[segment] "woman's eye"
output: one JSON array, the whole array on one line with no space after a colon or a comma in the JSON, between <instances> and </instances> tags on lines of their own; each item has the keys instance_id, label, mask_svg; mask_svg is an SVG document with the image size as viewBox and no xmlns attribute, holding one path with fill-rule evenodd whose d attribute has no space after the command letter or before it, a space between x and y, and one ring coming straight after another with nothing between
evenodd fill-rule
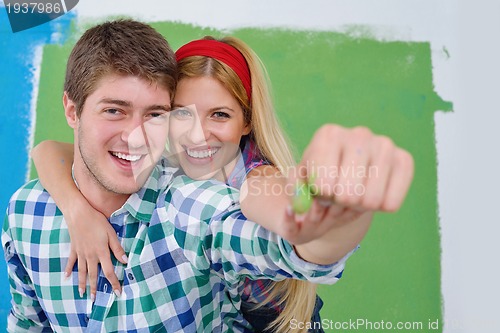
<instances>
[{"instance_id":1,"label":"woman's eye","mask_svg":"<svg viewBox=\"0 0 500 333\"><path fill-rule=\"evenodd\" d=\"M184 108L179 108L171 111L172 115L175 117L180 119L187 118L191 117L191 113L188 109Z\"/></svg>"},{"instance_id":2,"label":"woman's eye","mask_svg":"<svg viewBox=\"0 0 500 333\"><path fill-rule=\"evenodd\" d=\"M230 118L230 115L227 113L222 111L218 111L213 113L213 117L217 118L221 119L220 118L224 119L225 118Z\"/></svg>"}]
</instances>

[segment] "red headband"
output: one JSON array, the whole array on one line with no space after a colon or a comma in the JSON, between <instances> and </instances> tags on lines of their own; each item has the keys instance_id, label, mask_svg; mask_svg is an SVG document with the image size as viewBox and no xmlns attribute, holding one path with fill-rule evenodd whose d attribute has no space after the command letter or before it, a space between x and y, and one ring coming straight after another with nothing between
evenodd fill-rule
<instances>
[{"instance_id":1,"label":"red headband","mask_svg":"<svg viewBox=\"0 0 500 333\"><path fill-rule=\"evenodd\" d=\"M195 40L188 43L179 48L176 53L176 59L179 61L187 57L194 56L204 56L213 58L218 60L229 66L239 77L246 91L249 102L251 102L251 81L250 72L246 61L242 54L237 49L230 45L216 40L200 39L202 40Z\"/></svg>"}]
</instances>

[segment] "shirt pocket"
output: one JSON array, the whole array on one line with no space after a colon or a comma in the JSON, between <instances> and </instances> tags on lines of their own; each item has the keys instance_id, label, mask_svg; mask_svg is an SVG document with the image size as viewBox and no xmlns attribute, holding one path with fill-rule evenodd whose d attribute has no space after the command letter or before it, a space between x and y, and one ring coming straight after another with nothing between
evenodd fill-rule
<instances>
[{"instance_id":1,"label":"shirt pocket","mask_svg":"<svg viewBox=\"0 0 500 333\"><path fill-rule=\"evenodd\" d=\"M157 308L167 302L165 291L167 287L166 283L155 261L152 260L133 267L129 267L125 269L124 285L123 290L125 298L128 300L128 306L133 305L131 309L127 310L128 313L155 313Z\"/></svg>"},{"instance_id":2,"label":"shirt pocket","mask_svg":"<svg viewBox=\"0 0 500 333\"><path fill-rule=\"evenodd\" d=\"M126 302L126 309L127 317L133 317L134 325L137 330L159 331L163 331L162 328L169 332L175 332L183 326L176 317L186 309L178 308L178 300L173 300L169 292L169 288L180 288L169 284L166 277L159 269L157 260L152 260L144 262L137 266L126 268L123 291Z\"/></svg>"}]
</instances>

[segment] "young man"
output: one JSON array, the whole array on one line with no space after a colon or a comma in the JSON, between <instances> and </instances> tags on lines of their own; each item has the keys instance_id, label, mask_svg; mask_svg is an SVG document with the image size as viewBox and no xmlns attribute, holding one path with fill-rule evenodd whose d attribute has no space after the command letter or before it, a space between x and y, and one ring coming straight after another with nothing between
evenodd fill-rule
<instances>
[{"instance_id":1,"label":"young man","mask_svg":"<svg viewBox=\"0 0 500 333\"><path fill-rule=\"evenodd\" d=\"M66 117L75 134L73 177L81 192L92 205L107 217L121 240L129 263L115 263L114 271L123 285L122 293L114 289L101 272L95 298L83 294L75 275L66 280L62 273L70 252L69 232L64 217L38 180L32 181L16 192L10 202L2 236L12 288L13 306L9 320L9 330L118 332L131 331L245 331L251 328L239 312L240 295L244 277L280 279L294 277L321 283L335 283L349 253L363 237L370 223L372 210L399 206L411 178L411 168L404 168L405 154L394 154L394 145L361 129L349 131L333 126L325 126L317 132L303 159L306 172L300 176L316 175L317 195L322 197L325 213L305 234L306 242L293 246L280 237L245 219L239 210L237 191L215 181L194 181L182 176L173 177L176 169L156 167L166 140L166 117L175 83L175 65L172 52L162 36L146 25L130 21L104 23L87 31L76 45L69 59L63 100ZM377 186L367 183L367 195L343 196L334 192L333 176L317 174L316 167L339 164L340 155L364 164L384 165ZM345 140L332 151L330 143ZM337 202L330 202L333 194Z\"/></svg>"},{"instance_id":2,"label":"young man","mask_svg":"<svg viewBox=\"0 0 500 333\"><path fill-rule=\"evenodd\" d=\"M74 131L74 150L73 179L89 203L107 217L123 241L123 245L128 251L140 226L149 220L154 208L159 189L158 182L161 176L155 166L164 149L167 133L167 115L176 83L176 63L174 53L164 38L150 26L135 21L118 21L101 24L85 32L73 49L67 65L63 102L67 121ZM120 314L99 313L91 300L83 296L83 290L79 290L76 276L70 279L64 277L62 273L70 251L70 241L66 222L59 209L38 180L32 180L12 196L3 230L2 240L8 265L12 296L12 309L8 321L8 331L83 331L93 317L102 315L103 320ZM112 293L109 283L101 278L100 291Z\"/></svg>"}]
</instances>

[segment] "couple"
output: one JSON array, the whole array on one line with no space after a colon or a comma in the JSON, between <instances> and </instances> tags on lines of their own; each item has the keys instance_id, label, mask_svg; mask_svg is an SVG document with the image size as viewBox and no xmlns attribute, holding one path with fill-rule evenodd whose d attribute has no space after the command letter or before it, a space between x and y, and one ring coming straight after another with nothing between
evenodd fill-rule
<instances>
[{"instance_id":1,"label":"couple","mask_svg":"<svg viewBox=\"0 0 500 333\"><path fill-rule=\"evenodd\" d=\"M258 58L240 41L229 38L222 41L203 39L186 44L174 55L164 38L147 25L132 21L114 21L89 29L76 44L68 61L63 100L66 117L75 134L74 147L49 144L33 154L43 182L33 180L16 192L10 201L1 239L8 265L13 300L8 329L12 331L133 331L150 332L255 331L255 313L272 314L275 331L289 331L289 320L309 321L314 311L316 297L313 283L334 283L340 277L345 261L367 232L374 210L394 211L400 206L411 181L413 166L411 156L388 140L361 128L351 130L332 125L324 126L316 132L297 169L285 176L294 164L285 139L277 124ZM320 171L327 167L352 167L353 163L362 167L377 167L377 177L333 177ZM367 189L362 195L333 195L334 185L348 186L361 183ZM288 182L307 184L296 188L296 194L287 193ZM297 193L309 197L303 207L297 207ZM281 186L284 191L262 191L270 186ZM77 258L77 274L62 274L71 271ZM162 157L166 141L169 158Z\"/></svg>"}]
</instances>

